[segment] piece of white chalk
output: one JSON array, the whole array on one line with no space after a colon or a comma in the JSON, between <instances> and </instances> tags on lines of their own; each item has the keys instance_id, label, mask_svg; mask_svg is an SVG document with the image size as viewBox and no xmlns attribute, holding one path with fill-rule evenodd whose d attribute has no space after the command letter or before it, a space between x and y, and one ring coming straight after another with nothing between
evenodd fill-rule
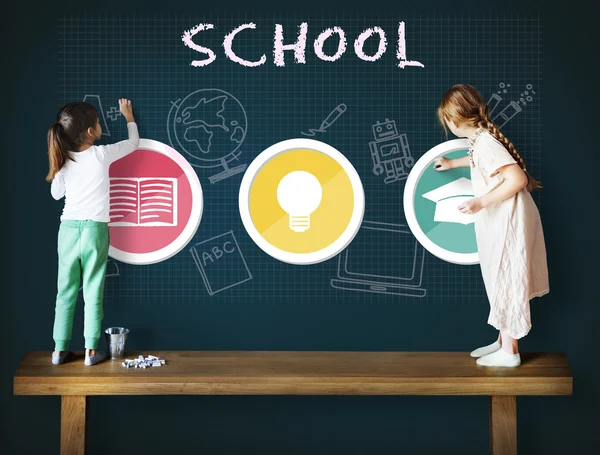
<instances>
[{"instance_id":1,"label":"piece of white chalk","mask_svg":"<svg viewBox=\"0 0 600 455\"><path fill-rule=\"evenodd\" d=\"M166 360L160 357L150 354L147 356L139 355L138 358L132 359L124 359L124 362L122 362L122 365L127 368L137 368L144 369L152 367L159 367L165 364Z\"/></svg>"}]
</instances>

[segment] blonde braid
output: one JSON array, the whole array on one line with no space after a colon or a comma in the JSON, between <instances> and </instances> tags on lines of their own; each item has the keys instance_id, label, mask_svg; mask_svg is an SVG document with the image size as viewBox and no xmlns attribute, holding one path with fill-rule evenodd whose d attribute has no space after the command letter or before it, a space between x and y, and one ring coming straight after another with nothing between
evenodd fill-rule
<instances>
[{"instance_id":1,"label":"blonde braid","mask_svg":"<svg viewBox=\"0 0 600 455\"><path fill-rule=\"evenodd\" d=\"M489 118L487 115L487 105L480 113L482 120L478 122L478 126L489 131L491 135L499 141L507 150L527 176L528 180L527 185L527 190L530 191L537 189L542 188L541 184L537 181L527 172L524 160L520 155L512 143Z\"/></svg>"},{"instance_id":2,"label":"blonde braid","mask_svg":"<svg viewBox=\"0 0 600 455\"><path fill-rule=\"evenodd\" d=\"M466 84L456 84L444 93L438 109L438 117L441 124L447 132L447 122L452 121L459 125L477 126L488 131L492 136L502 144L527 176L527 190L530 191L541 187L540 183L536 180L527 172L524 160L517 151L512 143L504 135L496 125L489 119L488 107L485 101L477 89L470 85Z\"/></svg>"}]
</instances>

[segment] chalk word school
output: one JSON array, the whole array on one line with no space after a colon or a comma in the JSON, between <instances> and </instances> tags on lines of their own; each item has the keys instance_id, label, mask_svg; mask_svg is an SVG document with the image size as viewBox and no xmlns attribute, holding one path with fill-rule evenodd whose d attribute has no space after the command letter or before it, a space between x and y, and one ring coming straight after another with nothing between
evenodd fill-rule
<instances>
[{"instance_id":1,"label":"chalk word school","mask_svg":"<svg viewBox=\"0 0 600 455\"><path fill-rule=\"evenodd\" d=\"M314 51L318 58L324 61L333 62L341 58L346 51L347 47L346 34L341 27L336 26L322 31L314 41ZM299 29L296 40L293 44L284 44L283 25L275 24L274 44L273 51L275 66L285 67L284 51L293 51L295 63L302 64L306 63L305 55L307 40L308 23L304 22L297 28ZM387 40L385 31L381 28L376 26L363 31L354 41L354 51L357 57L365 61L374 62L381 58L387 49ZM195 43L192 38L200 32L215 29L214 24L199 24L191 29L184 32L182 36L183 43L188 47L207 56L204 60L192 60L191 65L195 67L201 67L206 66L215 61L216 55L213 50ZM264 53L258 60L252 61L241 58L235 53L233 44L237 34L247 29L256 29L256 25L248 22L237 27L224 37L223 44L225 54L228 59L246 67L257 67L265 64L267 58ZM407 67L425 67L421 62L407 59L405 32L405 22L399 22L396 52L399 67L403 69ZM332 55L328 55L323 51L324 43L335 35L337 35L338 44L337 51ZM372 37L379 40L378 48L375 54L367 55L363 49L365 41Z\"/></svg>"}]
</instances>

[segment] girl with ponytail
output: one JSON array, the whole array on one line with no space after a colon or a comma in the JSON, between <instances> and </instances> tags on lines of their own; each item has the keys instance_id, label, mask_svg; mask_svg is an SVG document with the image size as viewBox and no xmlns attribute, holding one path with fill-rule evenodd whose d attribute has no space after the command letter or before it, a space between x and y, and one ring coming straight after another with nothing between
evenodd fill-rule
<instances>
[{"instance_id":1,"label":"girl with ponytail","mask_svg":"<svg viewBox=\"0 0 600 455\"><path fill-rule=\"evenodd\" d=\"M52 364L61 364L73 357L73 353L68 350L71 338L73 319L81 278L83 279L84 315L85 365L95 365L106 358L106 353L97 350L103 316L103 299L104 283L109 244L109 167L111 163L134 151L140 142L130 100L119 99L120 113L126 118L129 139L114 144L95 146L94 142L101 138L102 131L97 110L93 105L83 102L70 103L60 108L56 121L48 130L48 148L49 170L46 180L51 182L51 194L57 200L66 197L58 235L58 269L57 292L53 335L56 350L52 353Z\"/></svg>"},{"instance_id":2,"label":"girl with ponytail","mask_svg":"<svg viewBox=\"0 0 600 455\"><path fill-rule=\"evenodd\" d=\"M505 136L489 117L487 105L478 91L470 85L460 84L452 87L444 94L437 112L439 120L447 134L448 129L457 136L467 138L469 145L468 157L454 159L440 158L435 160L434 169L441 171L459 167L470 167L472 184L475 197L458 206L460 212L474 214L476 237L482 274L486 291L490 304L488 323L500 331L498 339L491 344L471 351L471 356L477 358L477 364L487 366L518 367L521 362L517 341L529 333L531 326L529 300L549 293L548 274L545 243L539 212L530 192L542 186L527 172L525 162L509 139Z\"/></svg>"}]
</instances>

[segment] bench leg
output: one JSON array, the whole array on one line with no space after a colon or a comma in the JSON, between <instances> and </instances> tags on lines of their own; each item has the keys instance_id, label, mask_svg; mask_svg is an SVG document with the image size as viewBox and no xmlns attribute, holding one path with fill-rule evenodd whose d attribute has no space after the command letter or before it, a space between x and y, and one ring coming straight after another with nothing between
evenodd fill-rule
<instances>
[{"instance_id":1,"label":"bench leg","mask_svg":"<svg viewBox=\"0 0 600 455\"><path fill-rule=\"evenodd\" d=\"M63 395L61 398L61 432L60 455L84 455L86 452L86 424L87 396L79 396Z\"/></svg>"},{"instance_id":2,"label":"bench leg","mask_svg":"<svg viewBox=\"0 0 600 455\"><path fill-rule=\"evenodd\" d=\"M490 451L491 455L517 455L516 396L490 396L489 402L490 446Z\"/></svg>"}]
</instances>

